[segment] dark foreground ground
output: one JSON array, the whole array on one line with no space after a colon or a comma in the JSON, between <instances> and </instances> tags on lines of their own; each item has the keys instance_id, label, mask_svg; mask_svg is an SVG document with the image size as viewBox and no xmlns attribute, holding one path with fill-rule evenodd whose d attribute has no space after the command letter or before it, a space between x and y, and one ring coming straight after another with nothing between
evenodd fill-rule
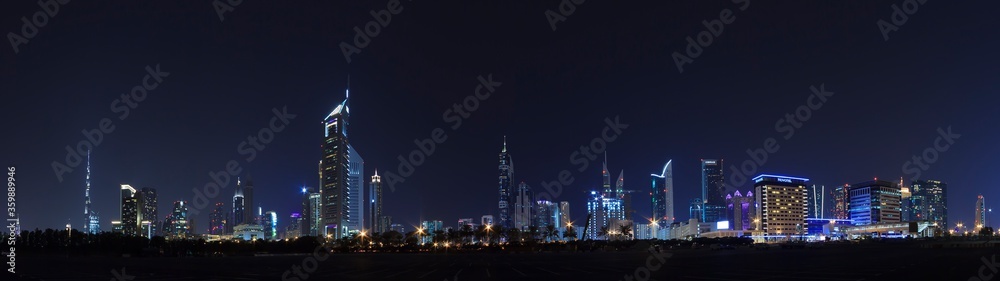
<instances>
[{"instance_id":1,"label":"dark foreground ground","mask_svg":"<svg viewBox=\"0 0 1000 281\"><path fill-rule=\"evenodd\" d=\"M728 250L690 249L669 251L670 257L658 268L659 260L648 252L639 251L619 252L501 254L336 254L319 263L317 269L306 278L298 279L293 273L284 278L283 274L295 265L302 266L305 256L181 258L108 258L26 257L17 259L17 278L28 280L338 280L857 280L977 280L984 258L991 261L1000 249L923 249L912 246L878 245L874 246L831 247L820 249L776 249L766 250L744 249ZM985 277L1000 276L988 265L983 272ZM647 270L653 276L645 279Z\"/></svg>"}]
</instances>

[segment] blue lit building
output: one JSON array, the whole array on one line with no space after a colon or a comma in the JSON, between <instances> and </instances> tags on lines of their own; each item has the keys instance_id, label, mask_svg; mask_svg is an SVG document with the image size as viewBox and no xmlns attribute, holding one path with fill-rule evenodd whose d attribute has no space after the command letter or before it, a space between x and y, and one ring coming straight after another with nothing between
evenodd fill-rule
<instances>
[{"instance_id":1,"label":"blue lit building","mask_svg":"<svg viewBox=\"0 0 1000 281\"><path fill-rule=\"evenodd\" d=\"M854 225L851 220L841 219L808 218L806 220L807 235L815 237L831 237L831 239L841 238L847 235L844 232L845 228L849 227Z\"/></svg>"},{"instance_id":2,"label":"blue lit building","mask_svg":"<svg viewBox=\"0 0 1000 281\"><path fill-rule=\"evenodd\" d=\"M875 180L852 185L849 189L849 207L851 220L857 225L864 225L884 223L897 223L902 221L902 206L901 202L902 198L901 188L891 181Z\"/></svg>"}]
</instances>

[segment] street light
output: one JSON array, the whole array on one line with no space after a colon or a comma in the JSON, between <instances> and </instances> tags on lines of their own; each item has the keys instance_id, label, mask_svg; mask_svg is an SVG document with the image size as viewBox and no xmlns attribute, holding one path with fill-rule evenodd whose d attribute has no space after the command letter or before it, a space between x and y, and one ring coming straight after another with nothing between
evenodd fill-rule
<instances>
[{"instance_id":1,"label":"street light","mask_svg":"<svg viewBox=\"0 0 1000 281\"><path fill-rule=\"evenodd\" d=\"M487 243L484 244L488 246L488 245L492 238L490 234L491 229L491 225L487 225L486 224L485 229L487 232Z\"/></svg>"}]
</instances>

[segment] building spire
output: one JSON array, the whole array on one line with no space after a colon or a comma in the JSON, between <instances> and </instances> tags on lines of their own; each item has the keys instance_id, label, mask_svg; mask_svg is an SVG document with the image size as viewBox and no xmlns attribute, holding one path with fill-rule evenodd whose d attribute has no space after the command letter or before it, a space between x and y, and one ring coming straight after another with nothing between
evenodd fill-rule
<instances>
[{"instance_id":1,"label":"building spire","mask_svg":"<svg viewBox=\"0 0 1000 281\"><path fill-rule=\"evenodd\" d=\"M506 153L505 152L507 151L506 144L506 137L504 134L504 138L502 152Z\"/></svg>"}]
</instances>

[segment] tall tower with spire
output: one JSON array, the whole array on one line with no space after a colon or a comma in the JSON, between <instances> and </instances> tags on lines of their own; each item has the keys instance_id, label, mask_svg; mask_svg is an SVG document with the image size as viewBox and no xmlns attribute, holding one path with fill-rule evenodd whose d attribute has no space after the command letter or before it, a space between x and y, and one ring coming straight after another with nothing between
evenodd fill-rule
<instances>
[{"instance_id":1,"label":"tall tower with spire","mask_svg":"<svg viewBox=\"0 0 1000 281\"><path fill-rule=\"evenodd\" d=\"M499 193L499 224L504 228L509 229L514 227L511 215L511 206L513 202L511 202L512 174L513 174L512 159L507 150L506 141L506 137L504 136L503 146L499 155L498 176L499 185L498 189Z\"/></svg>"},{"instance_id":2,"label":"tall tower with spire","mask_svg":"<svg viewBox=\"0 0 1000 281\"><path fill-rule=\"evenodd\" d=\"M84 229L84 233L95 234L101 233L98 213L93 209L90 196L90 186L91 188L90 179L91 174L90 161L90 152L88 149L87 158L86 176L85 183L86 187L85 192L85 214Z\"/></svg>"},{"instance_id":3,"label":"tall tower with spire","mask_svg":"<svg viewBox=\"0 0 1000 281\"><path fill-rule=\"evenodd\" d=\"M383 223L382 205L383 203L382 199L381 176L378 175L377 168L374 174L371 178L369 191L370 205L369 203L370 211L370 228L373 233L384 233L388 231L388 225Z\"/></svg>"},{"instance_id":4,"label":"tall tower with spire","mask_svg":"<svg viewBox=\"0 0 1000 281\"><path fill-rule=\"evenodd\" d=\"M322 155L320 166L320 188L322 209L321 214L323 229L319 235L330 235L336 238L344 237L348 232L347 226L350 218L350 209L348 205L351 194L349 185L351 176L350 169L349 143L347 129L349 122L349 88L345 92L345 99L323 119L324 135L321 145Z\"/></svg>"},{"instance_id":5,"label":"tall tower with spire","mask_svg":"<svg viewBox=\"0 0 1000 281\"><path fill-rule=\"evenodd\" d=\"M607 154L605 151L605 159L603 163L602 175L603 181L603 195L607 197L613 196L613 192L611 182L610 174L607 167Z\"/></svg>"}]
</instances>

